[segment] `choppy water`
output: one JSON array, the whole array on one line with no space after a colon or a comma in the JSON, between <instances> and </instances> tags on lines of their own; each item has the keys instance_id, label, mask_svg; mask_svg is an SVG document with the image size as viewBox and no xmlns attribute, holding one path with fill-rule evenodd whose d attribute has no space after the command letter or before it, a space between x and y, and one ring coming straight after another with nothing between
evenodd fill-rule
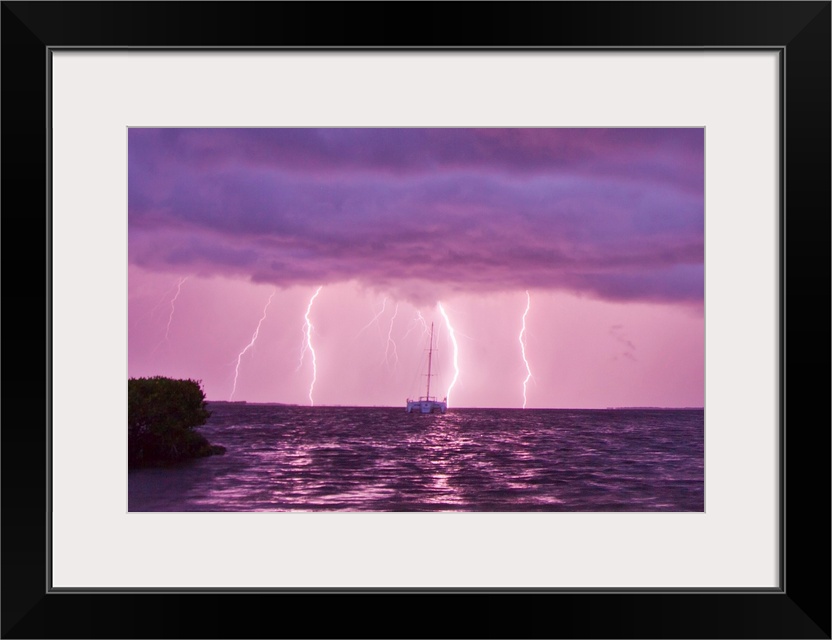
<instances>
[{"instance_id":1,"label":"choppy water","mask_svg":"<svg viewBox=\"0 0 832 640\"><path fill-rule=\"evenodd\" d=\"M227 454L200 459L169 468L133 470L128 474L129 511L280 511L301 510L386 511L704 511L704 410L505 410L455 409L444 415L408 415L403 408L357 408L301 407L212 403L210 421L199 429L211 443L227 447Z\"/></svg>"}]
</instances>

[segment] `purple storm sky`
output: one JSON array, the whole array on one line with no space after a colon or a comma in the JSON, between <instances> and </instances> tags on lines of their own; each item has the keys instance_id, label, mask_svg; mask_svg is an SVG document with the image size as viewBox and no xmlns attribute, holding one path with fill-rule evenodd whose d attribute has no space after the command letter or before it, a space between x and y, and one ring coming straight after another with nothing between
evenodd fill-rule
<instances>
[{"instance_id":1,"label":"purple storm sky","mask_svg":"<svg viewBox=\"0 0 832 640\"><path fill-rule=\"evenodd\" d=\"M449 395L449 406L522 407L704 406L704 130L698 129L129 129L129 322L129 376L168 375L202 380L208 399L326 405L404 405L407 396L424 395L425 323L436 325L433 395Z\"/></svg>"}]
</instances>

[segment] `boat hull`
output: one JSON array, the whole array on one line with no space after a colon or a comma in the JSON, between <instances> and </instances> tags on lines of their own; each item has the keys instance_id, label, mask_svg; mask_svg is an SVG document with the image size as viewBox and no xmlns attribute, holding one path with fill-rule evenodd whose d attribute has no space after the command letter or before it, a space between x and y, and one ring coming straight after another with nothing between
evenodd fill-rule
<instances>
[{"instance_id":1,"label":"boat hull","mask_svg":"<svg viewBox=\"0 0 832 640\"><path fill-rule=\"evenodd\" d=\"M442 413L446 413L447 409L447 403L445 402L433 400L421 400L417 401L407 401L407 413L419 413L423 414Z\"/></svg>"}]
</instances>

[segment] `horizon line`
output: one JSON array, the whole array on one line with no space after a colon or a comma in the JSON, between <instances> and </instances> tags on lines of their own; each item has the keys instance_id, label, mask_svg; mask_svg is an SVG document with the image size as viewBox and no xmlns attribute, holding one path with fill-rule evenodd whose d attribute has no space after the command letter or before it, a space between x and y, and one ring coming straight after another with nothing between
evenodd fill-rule
<instances>
[{"instance_id":1,"label":"horizon line","mask_svg":"<svg viewBox=\"0 0 832 640\"><path fill-rule=\"evenodd\" d=\"M448 411L454 409L513 410L523 411L544 410L674 410L704 410L704 406L659 406L640 405L636 406L579 407L514 407L470 406L449 407ZM236 401L222 400L205 400L210 403L262 405L308 408L365 408L392 409L403 408L398 405L356 405L334 404L317 404L313 406L303 404L273 401L254 401L240 400Z\"/></svg>"}]
</instances>

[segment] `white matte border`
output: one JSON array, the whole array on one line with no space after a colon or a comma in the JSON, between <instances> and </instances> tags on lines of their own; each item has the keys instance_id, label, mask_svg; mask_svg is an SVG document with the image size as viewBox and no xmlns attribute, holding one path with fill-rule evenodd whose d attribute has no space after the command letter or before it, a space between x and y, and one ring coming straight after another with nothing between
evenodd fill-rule
<instances>
[{"instance_id":1,"label":"white matte border","mask_svg":"<svg viewBox=\"0 0 832 640\"><path fill-rule=\"evenodd\" d=\"M772 52L297 53L79 52L53 53L53 345L53 583L54 587L772 587L778 585L778 57ZM127 126L704 126L706 130L706 513L426 514L277 513L273 514L128 514L126 501L127 255Z\"/></svg>"}]
</instances>

